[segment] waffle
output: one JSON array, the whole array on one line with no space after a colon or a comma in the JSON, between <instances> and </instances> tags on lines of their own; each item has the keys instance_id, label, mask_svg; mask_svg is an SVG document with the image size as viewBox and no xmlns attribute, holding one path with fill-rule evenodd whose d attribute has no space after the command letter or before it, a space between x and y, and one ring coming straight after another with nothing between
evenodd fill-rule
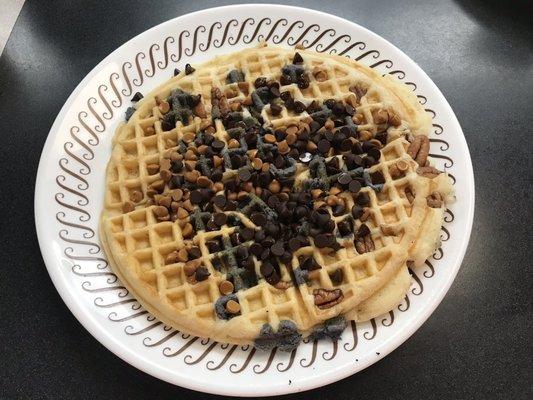
<instances>
[{"instance_id":1,"label":"waffle","mask_svg":"<svg viewBox=\"0 0 533 400\"><path fill-rule=\"evenodd\" d=\"M302 336L338 336L345 319L366 320L387 311L400 302L409 285L406 263L422 264L436 248L445 204L452 194L448 177L431 167L427 155L430 120L407 87L347 58L272 47L259 47L216 58L194 68L189 67L142 99L128 120L117 129L106 174L106 196L100 226L103 245L114 271L145 308L165 323L186 332L224 342L244 344L253 342L259 349L275 346L287 351L295 347ZM292 214L300 211L305 214L300 225ZM285 211L291 201L295 205L290 212ZM268 182L259 183L267 174Z\"/></svg>"}]
</instances>

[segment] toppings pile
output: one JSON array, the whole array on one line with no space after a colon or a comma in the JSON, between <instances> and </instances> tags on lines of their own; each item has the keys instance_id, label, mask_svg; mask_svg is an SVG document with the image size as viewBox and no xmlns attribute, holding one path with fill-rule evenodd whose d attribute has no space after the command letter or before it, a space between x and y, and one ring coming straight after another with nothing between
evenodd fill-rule
<instances>
[{"instance_id":1,"label":"toppings pile","mask_svg":"<svg viewBox=\"0 0 533 400\"><path fill-rule=\"evenodd\" d=\"M279 289L306 282L311 272L322 268L312 255L301 255L291 277L284 278L280 265L293 263L293 254L301 248L311 244L327 253L336 253L349 240L360 254L376 249L365 221L370 218L368 189L380 192L386 179L380 171L370 172L369 168L380 162L382 147L388 142L387 128L400 126L401 118L391 110L380 109L373 112L373 121L378 127L377 132L356 129L365 122L365 116L356 110L367 89L359 84L349 88L353 94L345 100L328 99L323 102L313 101L307 104L294 99L290 91L280 91L283 86L295 84L301 89L308 89L310 73L319 81L327 79L327 72L318 68L307 72L300 54L295 52L293 62L281 68L279 81L262 77L255 80L251 93L242 71L232 69L227 76L228 89L223 92L217 87L212 88L209 115L201 96L175 88L167 99L157 99L162 131L171 131L178 122L187 128L196 116L202 120L199 131L186 131L158 163L146 165L148 175L157 176L146 193L147 205L153 205L153 215L159 221L173 221L180 225L184 246L166 255L165 264L183 263L188 282L192 284L206 280L211 275L201 261L202 251L192 240L198 231L207 232L218 231L225 227L233 228L228 238L221 235L205 241L213 266L227 277L219 286L220 296L215 305L216 316L227 320L241 311L236 291L256 285L260 278ZM420 165L421 174L434 175L436 170L426 165L429 141L420 135L413 143L409 153ZM313 291L316 308L329 309L343 300L343 291L339 288L329 290L321 288ZM265 112L274 119L284 112L296 117L305 111L309 116L292 119L297 122L275 128L265 126L263 116ZM138 191L131 194L131 200L123 204L123 212L132 211L146 197ZM402 177L408 167L407 163L398 162L391 171L392 176ZM342 268L329 274L334 285L340 286L344 280ZM443 200L436 195L428 199L428 206L438 206ZM247 96L243 101L233 101L238 89ZM289 343L293 340L293 326L285 326ZM144 136L155 135L154 126L144 127ZM261 340L272 340L272 333L266 329ZM215 121L221 122L226 133L223 138ZM194 69L188 64L185 69L186 74L194 74ZM143 97L137 93L132 100L137 101ZM256 271L256 259L259 263L259 277ZM127 120L133 111L128 110Z\"/></svg>"}]
</instances>

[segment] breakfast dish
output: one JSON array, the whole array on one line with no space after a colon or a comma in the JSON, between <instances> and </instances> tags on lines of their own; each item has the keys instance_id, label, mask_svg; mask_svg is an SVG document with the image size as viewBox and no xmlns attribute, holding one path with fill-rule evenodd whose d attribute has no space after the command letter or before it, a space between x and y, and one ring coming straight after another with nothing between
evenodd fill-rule
<instances>
[{"instance_id":1,"label":"breakfast dish","mask_svg":"<svg viewBox=\"0 0 533 400\"><path fill-rule=\"evenodd\" d=\"M407 268L421 266L438 246L445 207L454 197L449 176L432 166L429 154L431 119L405 84L348 58L297 49L262 45L219 57L199 65L186 65L185 69L144 97L139 92L131 99L135 103L114 135L112 155L107 166L105 200L100 223L100 238L114 272L144 307L164 323L181 331L225 343L252 344L261 349L293 350L304 337L338 339L349 320L366 321L399 305L412 282Z\"/></svg>"}]
</instances>

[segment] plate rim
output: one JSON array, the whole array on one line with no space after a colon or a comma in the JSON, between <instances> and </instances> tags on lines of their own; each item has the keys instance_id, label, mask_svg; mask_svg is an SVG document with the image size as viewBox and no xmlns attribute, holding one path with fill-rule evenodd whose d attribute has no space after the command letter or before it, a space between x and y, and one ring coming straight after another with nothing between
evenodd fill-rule
<instances>
[{"instance_id":1,"label":"plate rim","mask_svg":"<svg viewBox=\"0 0 533 400\"><path fill-rule=\"evenodd\" d=\"M341 380L362 370L384 357L408 340L433 313L448 291L456 276L464 258L470 240L475 206L475 185L473 169L469 148L459 122L449 103L430 77L421 69L419 65L400 49L381 36L354 22L338 16L309 8L275 4L261 4L251 3L207 8L175 17L154 26L138 34L113 50L88 72L67 98L50 129L40 157L35 186L34 199L34 216L39 245L46 268L59 295L80 324L102 345L129 364L142 371L172 384L203 392L226 395L247 396L251 397L287 393L308 390ZM195 381L182 380L179 376L168 373L167 369L156 364L145 358L132 348L122 344L107 330L102 327L91 314L87 313L80 298L70 291L63 275L57 267L57 258L46 244L46 214L40 199L45 197L45 158L53 149L53 141L58 134L60 125L74 100L88 83L108 61L112 56L144 34L159 29L164 25L179 24L180 20L207 12L249 9L257 7L308 13L353 25L377 41L382 42L401 54L420 76L424 77L434 94L450 112L450 117L459 128L458 137L467 154L465 177L471 184L470 196L466 200L469 207L466 213L467 222L466 226L465 239L453 258L454 270L443 283L439 291L435 292L430 300L425 313L418 313L409 327L404 329L394 340L379 345L380 355L378 359L368 359L353 366L320 375L305 383L305 389L300 389L296 386L277 386L273 388L258 387L253 390L242 388L237 392L235 387L227 386L201 386Z\"/></svg>"}]
</instances>

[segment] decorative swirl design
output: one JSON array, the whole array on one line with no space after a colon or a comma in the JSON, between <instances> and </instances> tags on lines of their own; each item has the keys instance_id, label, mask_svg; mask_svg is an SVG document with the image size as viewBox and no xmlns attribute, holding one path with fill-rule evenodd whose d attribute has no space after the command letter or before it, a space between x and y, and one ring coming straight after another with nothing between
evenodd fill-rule
<instances>
[{"instance_id":1,"label":"decorative swirl design","mask_svg":"<svg viewBox=\"0 0 533 400\"><path fill-rule=\"evenodd\" d=\"M163 43L163 45L164 61L159 61L158 60L157 65L161 70L166 69L169 64L169 53L168 44L171 43L175 43L175 39L171 36L167 36L169 37L166 37Z\"/></svg>"},{"instance_id":2,"label":"decorative swirl design","mask_svg":"<svg viewBox=\"0 0 533 400\"><path fill-rule=\"evenodd\" d=\"M78 171L78 172L83 175L88 175L91 171L91 170L88 164L83 160L72 152L71 149L75 146L72 142L69 141L65 142L63 147L68 156L69 156L83 166Z\"/></svg>"},{"instance_id":3,"label":"decorative swirl design","mask_svg":"<svg viewBox=\"0 0 533 400\"><path fill-rule=\"evenodd\" d=\"M203 43L200 43L198 46L199 50L206 52L210 47L212 42L213 33L215 28L219 29L223 28L221 23L217 21L218 22L213 23L210 28L207 40Z\"/></svg>"},{"instance_id":4,"label":"decorative swirl design","mask_svg":"<svg viewBox=\"0 0 533 400\"><path fill-rule=\"evenodd\" d=\"M436 116L436 114L434 110L427 108L425 108L424 111L430 114L432 119L434 119Z\"/></svg>"},{"instance_id":5,"label":"decorative swirl design","mask_svg":"<svg viewBox=\"0 0 533 400\"><path fill-rule=\"evenodd\" d=\"M172 350L168 347L165 347L162 352L166 357L174 357L180 354L188 348L194 343L198 340L198 337L194 337L191 339L181 347L177 350L174 352L168 353Z\"/></svg>"},{"instance_id":6,"label":"decorative swirl design","mask_svg":"<svg viewBox=\"0 0 533 400\"><path fill-rule=\"evenodd\" d=\"M451 168L454 164L453 160L450 157L442 155L434 154L430 153L429 156L433 158L442 159L448 161L443 164L445 168Z\"/></svg>"},{"instance_id":7,"label":"decorative swirl design","mask_svg":"<svg viewBox=\"0 0 533 400\"><path fill-rule=\"evenodd\" d=\"M61 229L58 233L58 236L64 241L71 244L77 244L89 247L88 252L91 254L96 254L101 251L100 250L100 246L97 244L93 242L85 240L72 239L68 237L69 231L65 229Z\"/></svg>"},{"instance_id":8,"label":"decorative swirl design","mask_svg":"<svg viewBox=\"0 0 533 400\"><path fill-rule=\"evenodd\" d=\"M118 73L115 72L111 73L109 79L109 83L116 97L117 98L111 101L111 105L116 108L121 107L122 103L122 99L113 79L117 80L121 77Z\"/></svg>"},{"instance_id":9,"label":"decorative swirl design","mask_svg":"<svg viewBox=\"0 0 533 400\"><path fill-rule=\"evenodd\" d=\"M144 78L141 65L140 64L141 60L145 60L146 56L143 52L140 52L136 54L135 59L135 64L138 75L138 77L134 78L132 82L137 87L142 85L144 81Z\"/></svg>"},{"instance_id":10,"label":"decorative swirl design","mask_svg":"<svg viewBox=\"0 0 533 400\"><path fill-rule=\"evenodd\" d=\"M84 261L91 261L96 262L96 264L97 268L101 270L107 268L108 264L106 260L100 257L90 256L81 256L75 255L73 254L74 250L72 247L67 247L64 251L65 256L73 260Z\"/></svg>"},{"instance_id":11,"label":"decorative swirl design","mask_svg":"<svg viewBox=\"0 0 533 400\"><path fill-rule=\"evenodd\" d=\"M255 30L251 36L245 35L243 37L243 43L246 44L250 44L257 36L259 31L263 24L264 22L266 26L267 25L270 25L272 21L271 20L270 18L266 17L262 19L261 19L258 24ZM213 24L214 25L217 23ZM209 38L208 41L210 40Z\"/></svg>"},{"instance_id":12,"label":"decorative swirl design","mask_svg":"<svg viewBox=\"0 0 533 400\"><path fill-rule=\"evenodd\" d=\"M252 369L257 374L261 374L267 371L270 367L277 351L277 347L276 347L271 350L266 364L262 369L258 369L262 366L259 364L254 365Z\"/></svg>"},{"instance_id":13,"label":"decorative swirl design","mask_svg":"<svg viewBox=\"0 0 533 400\"><path fill-rule=\"evenodd\" d=\"M440 149L442 151L446 151L448 150L450 146L448 142L444 140L440 139L431 139L431 138L429 139L430 143L439 143L441 144Z\"/></svg>"},{"instance_id":14,"label":"decorative swirl design","mask_svg":"<svg viewBox=\"0 0 533 400\"><path fill-rule=\"evenodd\" d=\"M189 365L193 365L198 363L204 359L214 348L218 343L219 342L213 342L196 360L192 360L192 356L190 354L185 356L184 358L184 362Z\"/></svg>"},{"instance_id":15,"label":"decorative swirl design","mask_svg":"<svg viewBox=\"0 0 533 400\"><path fill-rule=\"evenodd\" d=\"M228 21L224 30L223 36L220 40L216 39L212 42L215 48L220 48L225 42L227 38L230 27L233 26L237 27L239 22L235 19L230 19L232 20Z\"/></svg>"},{"instance_id":16,"label":"decorative swirl design","mask_svg":"<svg viewBox=\"0 0 533 400\"><path fill-rule=\"evenodd\" d=\"M100 99L103 103L106 108L107 111L102 112L102 117L107 120L108 120L112 119L113 115L113 111L111 106L101 91L105 92L108 90L108 86L101 84L103 85L99 85L98 90L99 97Z\"/></svg>"},{"instance_id":17,"label":"decorative swirl design","mask_svg":"<svg viewBox=\"0 0 533 400\"><path fill-rule=\"evenodd\" d=\"M70 188L62 183L66 181L66 177L63 175L60 175L56 176L56 182L58 186L59 186L66 191L67 191L81 198L77 202L77 204L81 206L85 206L89 203L89 199L83 194L74 189ZM64 197L64 193L57 193L60 194Z\"/></svg>"},{"instance_id":18,"label":"decorative swirl design","mask_svg":"<svg viewBox=\"0 0 533 400\"><path fill-rule=\"evenodd\" d=\"M435 272L434 268L432 264L429 260L426 260L425 263L428 267L428 270L427 270L423 272L423 276L427 278L430 278L434 276ZM442 250L441 251L442 253Z\"/></svg>"},{"instance_id":19,"label":"decorative swirl design","mask_svg":"<svg viewBox=\"0 0 533 400\"><path fill-rule=\"evenodd\" d=\"M371 68L376 68L381 65L384 64L385 68L390 69L388 68L392 68L393 64L392 60L384 59L370 65L368 66Z\"/></svg>"},{"instance_id":20,"label":"decorative swirl design","mask_svg":"<svg viewBox=\"0 0 533 400\"><path fill-rule=\"evenodd\" d=\"M366 48L366 44L363 42L356 42L347 47L339 53L339 57L340 56L344 55L350 51L354 48L356 48L361 51L365 49ZM333 49L332 51L331 49L330 54L334 54Z\"/></svg>"},{"instance_id":21,"label":"decorative swirl design","mask_svg":"<svg viewBox=\"0 0 533 400\"><path fill-rule=\"evenodd\" d=\"M118 278L114 273L108 272L81 272L81 266L78 264L74 264L71 269L74 274L83 277L99 277L108 276L107 280L106 280L108 284L112 284L117 282Z\"/></svg>"},{"instance_id":22,"label":"decorative swirl design","mask_svg":"<svg viewBox=\"0 0 533 400\"><path fill-rule=\"evenodd\" d=\"M269 32L265 38L263 35L259 35L258 38L259 41L263 40L267 43L270 39L272 35L280 24L283 26L287 26L288 25L288 21L284 18L281 18L276 21Z\"/></svg>"},{"instance_id":23,"label":"decorative swirl design","mask_svg":"<svg viewBox=\"0 0 533 400\"><path fill-rule=\"evenodd\" d=\"M80 213L81 215L77 218L81 222L85 222L89 221L91 217L89 213L86 211L80 208L66 203L59 199L64 199L65 195L63 195L65 194L60 192L55 194L55 199L58 204L64 207L69 209ZM57 178L61 176L61 175L55 178L57 183Z\"/></svg>"},{"instance_id":24,"label":"decorative swirl design","mask_svg":"<svg viewBox=\"0 0 533 400\"><path fill-rule=\"evenodd\" d=\"M95 125L94 128L96 131L101 133L105 131L106 126L101 116L95 111L93 106L97 104L97 99L93 97L90 97L87 101L87 106L89 110L95 119L96 118L99 123L99 125Z\"/></svg>"},{"instance_id":25,"label":"decorative swirl design","mask_svg":"<svg viewBox=\"0 0 533 400\"><path fill-rule=\"evenodd\" d=\"M209 360L206 364L207 369L211 370L212 371L220 369L223 365L225 365L228 360L232 355L236 349L237 349L238 345L233 345L229 351L228 351L224 357L219 363L220 364L215 365L215 363L213 360Z\"/></svg>"},{"instance_id":26,"label":"decorative swirl design","mask_svg":"<svg viewBox=\"0 0 533 400\"><path fill-rule=\"evenodd\" d=\"M232 41L233 38L231 36L228 40L228 44L233 45L237 44L239 42L247 23L251 22L251 26L252 25L256 22L255 21L253 18L247 18L242 22L241 27L236 38Z\"/></svg>"},{"instance_id":27,"label":"decorative swirl design","mask_svg":"<svg viewBox=\"0 0 533 400\"><path fill-rule=\"evenodd\" d=\"M81 182L76 186L80 190L84 190L88 189L89 185L86 179L83 178L79 175L65 166L69 164L69 160L66 158L61 158L58 163L58 164L63 171L74 178ZM61 177L61 181L66 181L66 177L63 175L57 175L56 182L61 186L57 178ZM81 197L86 197L75 191L73 188L71 191L69 187L69 192L79 195ZM88 205L88 199L87 201L84 205Z\"/></svg>"},{"instance_id":28,"label":"decorative swirl design","mask_svg":"<svg viewBox=\"0 0 533 400\"><path fill-rule=\"evenodd\" d=\"M129 62L124 62L122 66L122 75L125 81L127 86L127 90L123 89L121 92L125 97L129 97L132 93L133 90L132 87L128 73L126 72L126 68L131 69L133 65Z\"/></svg>"},{"instance_id":29,"label":"decorative swirl design","mask_svg":"<svg viewBox=\"0 0 533 400\"><path fill-rule=\"evenodd\" d=\"M305 358L302 358L299 363L302 367L307 368L311 366L315 361L317 353L317 345L318 341L315 339L314 341L313 339L312 352L311 356L308 362L306 363L304 362L308 359Z\"/></svg>"},{"instance_id":30,"label":"decorative swirl design","mask_svg":"<svg viewBox=\"0 0 533 400\"><path fill-rule=\"evenodd\" d=\"M386 327L388 327L392 325L394 321L394 313L391 309L388 314L388 317L384 318L381 320L381 324Z\"/></svg>"},{"instance_id":31,"label":"decorative swirl design","mask_svg":"<svg viewBox=\"0 0 533 400\"><path fill-rule=\"evenodd\" d=\"M388 72L388 74L396 77L397 79L402 80L404 79L406 75L404 71L400 70L393 70L395 71Z\"/></svg>"},{"instance_id":32,"label":"decorative swirl design","mask_svg":"<svg viewBox=\"0 0 533 400\"><path fill-rule=\"evenodd\" d=\"M291 352L289 360L286 366L284 368L282 362L280 362L276 365L276 369L280 372L285 372L289 370L292 366L294 362L297 351L297 349L295 349Z\"/></svg>"},{"instance_id":33,"label":"decorative swirl design","mask_svg":"<svg viewBox=\"0 0 533 400\"><path fill-rule=\"evenodd\" d=\"M436 135L439 135L443 133L444 130L442 126L438 124L432 124L432 126L436 129L432 132Z\"/></svg>"},{"instance_id":34,"label":"decorative swirl design","mask_svg":"<svg viewBox=\"0 0 533 400\"><path fill-rule=\"evenodd\" d=\"M70 134L73 139L84 149L88 152L84 153L80 156L85 160L89 161L94 158L94 153L90 147L77 136L75 135L80 132L80 128L77 126L72 126L70 129ZM90 172L90 167L88 167L89 169L89 174ZM91 140L90 138L88 142ZM71 142L66 142L69 143Z\"/></svg>"},{"instance_id":35,"label":"decorative swirl design","mask_svg":"<svg viewBox=\"0 0 533 400\"><path fill-rule=\"evenodd\" d=\"M316 51L322 53L326 52L326 51L330 50L329 54L335 54L336 51L334 47L337 43L338 42L343 39L345 44L346 43L350 43L351 39L352 38L348 35L345 34L340 36L333 41L326 47L325 48L322 44L318 44L316 47ZM324 47L324 49L321 48Z\"/></svg>"},{"instance_id":36,"label":"decorative swirl design","mask_svg":"<svg viewBox=\"0 0 533 400\"><path fill-rule=\"evenodd\" d=\"M454 222L455 217L452 211L447 208L444 213L444 221L448 223L451 223L453 220Z\"/></svg>"},{"instance_id":37,"label":"decorative swirl design","mask_svg":"<svg viewBox=\"0 0 533 400\"><path fill-rule=\"evenodd\" d=\"M93 137L89 139L88 138L87 143L93 147L98 145L100 141L98 137L95 133L87 124L82 118L86 118L88 117L88 113L84 111L80 111L82 112L79 112L77 117L82 127ZM103 129L100 131L98 129L98 125L97 125L93 128L98 131L103 133ZM90 98L87 102L88 105L89 103ZM71 128L71 136L72 134L72 129L74 128ZM95 101L97 100L93 98ZM78 130L79 132L79 127Z\"/></svg>"},{"instance_id":38,"label":"decorative swirl design","mask_svg":"<svg viewBox=\"0 0 533 400\"><path fill-rule=\"evenodd\" d=\"M306 25L300 20L293 22L285 32L283 36L280 39L279 35L274 35L272 38L272 42L275 44L279 44L285 40L293 29L297 27L300 29ZM295 40L291 36L286 44L294 45L300 42L303 37L308 33L310 29L315 29L315 32L318 32L320 29L318 25L314 24L306 29L299 38ZM294 40L294 42L290 44L290 39ZM300 43L305 47L305 43Z\"/></svg>"},{"instance_id":39,"label":"decorative swirl design","mask_svg":"<svg viewBox=\"0 0 533 400\"><path fill-rule=\"evenodd\" d=\"M124 332L129 335L134 336L147 332L153 329L162 324L162 322L158 321L140 330L136 331L134 331L134 327L132 325L128 325L124 328Z\"/></svg>"},{"instance_id":40,"label":"decorative swirl design","mask_svg":"<svg viewBox=\"0 0 533 400\"><path fill-rule=\"evenodd\" d=\"M338 348L338 342L337 340L333 340L332 343L332 348L331 355L329 351L326 351L322 353L322 358L327 361L333 360L332 359L336 356Z\"/></svg>"},{"instance_id":41,"label":"decorative swirl design","mask_svg":"<svg viewBox=\"0 0 533 400\"><path fill-rule=\"evenodd\" d=\"M402 312L403 312L407 311L410 307L410 300L407 294L404 298L404 301L399 305L398 305L397 309Z\"/></svg>"},{"instance_id":42,"label":"decorative swirl design","mask_svg":"<svg viewBox=\"0 0 533 400\"><path fill-rule=\"evenodd\" d=\"M444 232L445 236L442 236L441 234L441 241L448 241L450 238L450 232L443 226L442 225L441 230Z\"/></svg>"},{"instance_id":43,"label":"decorative swirl design","mask_svg":"<svg viewBox=\"0 0 533 400\"><path fill-rule=\"evenodd\" d=\"M91 288L92 284L92 283L88 281L84 281L81 286L83 290L93 293L97 293L113 291L117 290L117 296L121 298L122 298L126 297L129 293L129 291L123 286L108 286L97 288Z\"/></svg>"},{"instance_id":44,"label":"decorative swirl design","mask_svg":"<svg viewBox=\"0 0 533 400\"><path fill-rule=\"evenodd\" d=\"M438 248L437 248L432 256L434 260L438 260L442 259L444 254L442 248L440 247Z\"/></svg>"},{"instance_id":45,"label":"decorative swirl design","mask_svg":"<svg viewBox=\"0 0 533 400\"><path fill-rule=\"evenodd\" d=\"M355 58L356 61L360 61L367 57L367 56L371 56L372 58L377 59L380 57L380 52L376 50L370 50L366 52Z\"/></svg>"},{"instance_id":46,"label":"decorative swirl design","mask_svg":"<svg viewBox=\"0 0 533 400\"><path fill-rule=\"evenodd\" d=\"M110 308L125 304L136 302L138 300L132 299L128 299L110 303L104 303L104 299L102 297L98 297L94 299L94 304L99 307L102 308Z\"/></svg>"},{"instance_id":47,"label":"decorative swirl design","mask_svg":"<svg viewBox=\"0 0 533 400\"><path fill-rule=\"evenodd\" d=\"M184 51L185 55L189 56L189 57L193 55L195 53L197 44L199 30L203 33L206 32L206 27L202 25L200 25L196 27L196 28L193 35L193 40L192 47L191 49L187 48Z\"/></svg>"},{"instance_id":48,"label":"decorative swirl design","mask_svg":"<svg viewBox=\"0 0 533 400\"><path fill-rule=\"evenodd\" d=\"M307 45L307 39L302 39L301 44L306 48L310 48L314 46L328 33L330 37L334 37L336 35L336 31L333 29L327 29L321 33L311 44ZM318 44L316 48L318 52Z\"/></svg>"},{"instance_id":49,"label":"decorative swirl design","mask_svg":"<svg viewBox=\"0 0 533 400\"><path fill-rule=\"evenodd\" d=\"M417 95L418 100L421 105L425 105L427 103L427 99L426 97L421 95Z\"/></svg>"},{"instance_id":50,"label":"decorative swirl design","mask_svg":"<svg viewBox=\"0 0 533 400\"><path fill-rule=\"evenodd\" d=\"M157 341L153 343L148 343L153 340L149 337L144 338L143 341L143 345L147 347L156 347L164 343L169 340L177 334L180 332L176 330L174 331Z\"/></svg>"},{"instance_id":51,"label":"decorative swirl design","mask_svg":"<svg viewBox=\"0 0 533 400\"><path fill-rule=\"evenodd\" d=\"M234 363L230 365L229 369L231 373L237 374L243 372L247 367L254 356L256 352L256 348L254 346L249 353L245 361L241 367L237 369L237 364Z\"/></svg>"},{"instance_id":52,"label":"decorative swirl design","mask_svg":"<svg viewBox=\"0 0 533 400\"><path fill-rule=\"evenodd\" d=\"M358 341L357 326L355 321L350 321L351 330L352 330L353 343L350 346L347 342L343 346L345 351L350 352L354 350L357 347Z\"/></svg>"},{"instance_id":53,"label":"decorative swirl design","mask_svg":"<svg viewBox=\"0 0 533 400\"><path fill-rule=\"evenodd\" d=\"M180 61L182 57L183 41L183 37L187 37L186 38L190 37L190 32L186 30L185 30L180 33L180 34L178 38L178 55L177 55L173 53L170 55L170 59L174 62L176 63Z\"/></svg>"},{"instance_id":54,"label":"decorative swirl design","mask_svg":"<svg viewBox=\"0 0 533 400\"><path fill-rule=\"evenodd\" d=\"M377 333L377 325L374 317L370 321L372 329L372 331L366 331L363 335L364 338L370 341L374 339Z\"/></svg>"},{"instance_id":55,"label":"decorative swirl design","mask_svg":"<svg viewBox=\"0 0 533 400\"><path fill-rule=\"evenodd\" d=\"M62 224L70 227L79 229L83 231L85 231L82 236L86 239L89 239L95 236L95 231L87 226L67 221L62 218L66 218L66 215L63 211L58 211L56 214L56 220Z\"/></svg>"},{"instance_id":56,"label":"decorative swirl design","mask_svg":"<svg viewBox=\"0 0 533 400\"><path fill-rule=\"evenodd\" d=\"M411 293L416 296L420 295L423 293L424 287L421 280L420 279L416 273L410 268L409 267L409 271L414 280L415 284L416 283L411 290Z\"/></svg>"},{"instance_id":57,"label":"decorative swirl design","mask_svg":"<svg viewBox=\"0 0 533 400\"><path fill-rule=\"evenodd\" d=\"M155 43L151 45L149 49L149 53L150 69L146 69L144 72L147 77L153 77L155 74L156 68L156 64L154 58L154 48L157 52L160 48L159 44Z\"/></svg>"}]
</instances>

